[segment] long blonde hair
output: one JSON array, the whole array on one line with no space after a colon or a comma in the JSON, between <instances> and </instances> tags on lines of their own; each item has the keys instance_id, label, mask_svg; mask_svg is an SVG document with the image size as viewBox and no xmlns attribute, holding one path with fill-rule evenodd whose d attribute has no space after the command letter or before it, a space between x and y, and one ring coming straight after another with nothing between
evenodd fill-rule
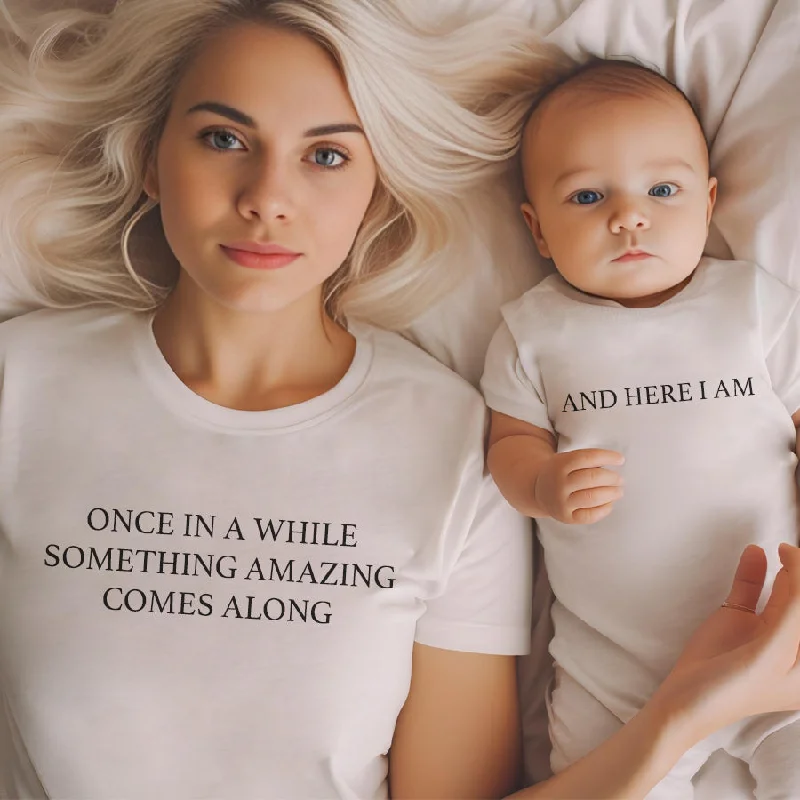
<instances>
[{"instance_id":1,"label":"long blonde hair","mask_svg":"<svg viewBox=\"0 0 800 800\"><path fill-rule=\"evenodd\" d=\"M448 245L464 228L459 197L504 165L517 150L521 124L530 102L557 64L559 56L507 19L489 16L447 29L424 30L405 17L392 0L119 0L105 11L76 8L26 15L21 9L9 14L0 0L3 37L0 73L0 269L22 299L32 304L60 307L99 302L140 309L155 307L169 291L168 278L152 265L135 269L123 258L121 242L132 218L142 207L144 174L168 114L173 90L189 62L207 38L225 26L258 21L303 32L329 51L339 64L377 161L380 181L347 260L326 286L327 309L335 316L357 316L390 327L403 327L443 294L458 275L458 266L448 262Z\"/></svg>"}]
</instances>

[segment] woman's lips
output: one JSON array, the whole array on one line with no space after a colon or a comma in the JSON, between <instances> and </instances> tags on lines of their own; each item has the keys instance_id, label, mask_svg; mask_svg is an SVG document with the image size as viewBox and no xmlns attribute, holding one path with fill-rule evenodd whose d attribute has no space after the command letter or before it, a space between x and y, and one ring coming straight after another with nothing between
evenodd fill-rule
<instances>
[{"instance_id":1,"label":"woman's lips","mask_svg":"<svg viewBox=\"0 0 800 800\"><path fill-rule=\"evenodd\" d=\"M281 269L293 263L302 254L289 252L259 253L220 245L223 252L233 261L240 266L249 269L266 270Z\"/></svg>"}]
</instances>

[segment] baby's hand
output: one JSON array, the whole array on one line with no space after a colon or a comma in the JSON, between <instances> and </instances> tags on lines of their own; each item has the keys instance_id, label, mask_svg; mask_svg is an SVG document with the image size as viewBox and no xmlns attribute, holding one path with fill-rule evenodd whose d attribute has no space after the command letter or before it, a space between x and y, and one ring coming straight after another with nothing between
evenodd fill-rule
<instances>
[{"instance_id":1,"label":"baby's hand","mask_svg":"<svg viewBox=\"0 0 800 800\"><path fill-rule=\"evenodd\" d=\"M589 524L599 521L610 513L614 504L623 494L622 488L623 480L620 474L604 467L622 465L625 459L620 453L599 449L585 449L554 454L542 468L534 485L535 504L546 511L549 516L563 523L574 524Z\"/></svg>"}]
</instances>

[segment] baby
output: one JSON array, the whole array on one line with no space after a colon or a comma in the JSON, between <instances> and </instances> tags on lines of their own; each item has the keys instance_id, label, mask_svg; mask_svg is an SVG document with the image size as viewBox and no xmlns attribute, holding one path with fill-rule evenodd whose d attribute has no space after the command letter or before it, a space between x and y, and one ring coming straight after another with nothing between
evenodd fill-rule
<instances>
[{"instance_id":1,"label":"baby","mask_svg":"<svg viewBox=\"0 0 800 800\"><path fill-rule=\"evenodd\" d=\"M541 255L554 261L558 272L503 309L503 322L489 347L482 387L493 416L487 463L504 496L519 511L536 519L556 600L553 610L556 679L550 706L551 766L557 772L590 751L638 711L666 675L691 632L726 596L729 577L745 544L760 543L774 562L779 541L797 541L795 473L800 400L800 295L750 263L717 261L702 255L716 198L717 180L709 175L708 146L688 99L666 79L635 63L598 60L577 69L538 99L523 133L522 164L527 200L521 209ZM649 797L670 800L693 797L692 778L713 750L721 748L749 763L759 798L800 798L800 716L768 715L731 727L689 752Z\"/></svg>"}]
</instances>

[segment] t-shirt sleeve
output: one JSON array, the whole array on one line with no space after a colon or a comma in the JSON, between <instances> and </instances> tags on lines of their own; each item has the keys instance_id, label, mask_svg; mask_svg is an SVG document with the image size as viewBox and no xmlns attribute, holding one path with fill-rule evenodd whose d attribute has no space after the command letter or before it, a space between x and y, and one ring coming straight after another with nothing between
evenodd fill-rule
<instances>
[{"instance_id":1,"label":"t-shirt sleeve","mask_svg":"<svg viewBox=\"0 0 800 800\"><path fill-rule=\"evenodd\" d=\"M526 352L524 361L520 353L520 348L507 321L503 321L493 337L486 356L484 372L480 387L487 405L493 410L552 432L553 427L548 415L543 387L530 352ZM525 350L531 350L530 344Z\"/></svg>"},{"instance_id":2,"label":"t-shirt sleeve","mask_svg":"<svg viewBox=\"0 0 800 800\"><path fill-rule=\"evenodd\" d=\"M415 639L419 643L448 650L503 655L518 655L527 653L530 645L530 624L532 589L532 527L530 521L522 517L508 505L488 475L481 475L478 487L470 480L474 512L464 535L454 537L458 542L455 554L437 592L427 600L426 610L418 621Z\"/></svg>"},{"instance_id":3,"label":"t-shirt sleeve","mask_svg":"<svg viewBox=\"0 0 800 800\"><path fill-rule=\"evenodd\" d=\"M759 303L762 320L762 335L767 367L773 390L791 415L800 409L800 293L783 284L765 273L760 276L758 285Z\"/></svg>"}]
</instances>

